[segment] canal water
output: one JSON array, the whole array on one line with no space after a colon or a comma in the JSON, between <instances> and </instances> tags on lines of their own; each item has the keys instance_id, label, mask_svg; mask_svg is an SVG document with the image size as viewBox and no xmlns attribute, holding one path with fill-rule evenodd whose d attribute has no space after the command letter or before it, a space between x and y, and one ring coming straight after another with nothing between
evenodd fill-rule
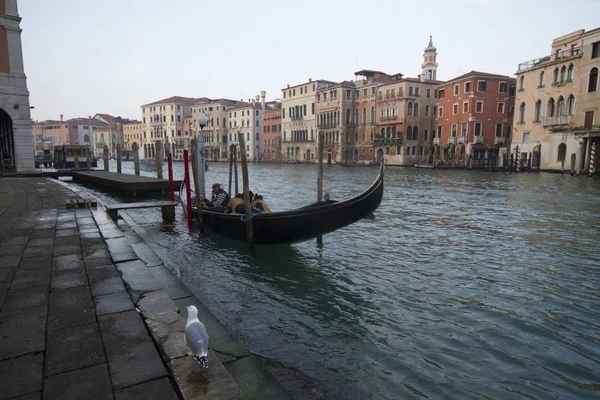
<instances>
[{"instance_id":1,"label":"canal water","mask_svg":"<svg viewBox=\"0 0 600 400\"><path fill-rule=\"evenodd\" d=\"M325 236L322 248L312 241L287 246L259 247L253 255L244 244L212 234L189 233L180 208L175 229L163 228L157 210L138 210L130 214L144 229L143 236L172 269L250 351L263 358L268 368L297 399L351 399L600 398L600 180L553 174L511 174L470 171L444 171L387 167L384 199L375 217ZM249 165L251 189L264 195L272 210L292 209L315 201L317 173L315 165ZM377 168L325 167L324 190L333 199L343 199L361 192L374 181ZM210 163L206 184L219 181L227 187L227 164ZM183 178L182 163L175 163L175 178ZM124 171L133 173L132 163L124 163ZM98 192L106 201L121 201ZM154 175L151 167L142 174Z\"/></svg>"}]
</instances>

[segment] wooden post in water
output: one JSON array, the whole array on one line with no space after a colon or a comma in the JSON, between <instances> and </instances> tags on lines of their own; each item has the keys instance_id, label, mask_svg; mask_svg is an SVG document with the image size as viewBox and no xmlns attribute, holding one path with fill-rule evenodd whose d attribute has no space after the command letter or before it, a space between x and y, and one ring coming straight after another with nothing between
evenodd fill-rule
<instances>
[{"instance_id":1,"label":"wooden post in water","mask_svg":"<svg viewBox=\"0 0 600 400\"><path fill-rule=\"evenodd\" d=\"M247 165L246 150L244 138L244 134L240 132L238 135L238 141L240 146L240 150L242 169L243 191L245 213L247 232L247 241L250 247L254 246L253 245L253 227L251 206L250 205L248 169Z\"/></svg>"},{"instance_id":2,"label":"wooden post in water","mask_svg":"<svg viewBox=\"0 0 600 400\"><path fill-rule=\"evenodd\" d=\"M232 185L233 165L233 145L229 145L229 161L230 159L229 168L229 179L228 192L232 199L236 195L234 194L232 195Z\"/></svg>"},{"instance_id":3,"label":"wooden post in water","mask_svg":"<svg viewBox=\"0 0 600 400\"><path fill-rule=\"evenodd\" d=\"M172 146L167 137L166 146L167 144L167 150L168 158L167 156L168 164L168 178L169 180L170 198L173 203L175 201L174 190L173 172L172 165Z\"/></svg>"},{"instance_id":4,"label":"wooden post in water","mask_svg":"<svg viewBox=\"0 0 600 400\"><path fill-rule=\"evenodd\" d=\"M197 153L197 148L198 144L196 139L194 137L191 141L191 156L192 170L193 180L196 196L195 195L196 201L196 205L198 212L200 231L203 232L203 224L201 212L201 199L202 201L198 180L198 171L197 166L198 162Z\"/></svg>"},{"instance_id":5,"label":"wooden post in water","mask_svg":"<svg viewBox=\"0 0 600 400\"><path fill-rule=\"evenodd\" d=\"M74 168L77 170L79 170L79 158L80 157L76 156L74 158Z\"/></svg>"},{"instance_id":6,"label":"wooden post in water","mask_svg":"<svg viewBox=\"0 0 600 400\"><path fill-rule=\"evenodd\" d=\"M87 169L90 170L91 168L91 155L89 150L88 148L87 158L86 156L86 161Z\"/></svg>"},{"instance_id":7,"label":"wooden post in water","mask_svg":"<svg viewBox=\"0 0 600 400\"><path fill-rule=\"evenodd\" d=\"M121 148L120 144L117 144L116 147L117 168L117 173L121 173L122 171L122 163L121 152Z\"/></svg>"},{"instance_id":8,"label":"wooden post in water","mask_svg":"<svg viewBox=\"0 0 600 400\"><path fill-rule=\"evenodd\" d=\"M140 176L140 166L139 153L139 149L138 144L134 142L132 146L134 165L134 172L136 176Z\"/></svg>"},{"instance_id":9,"label":"wooden post in water","mask_svg":"<svg viewBox=\"0 0 600 400\"><path fill-rule=\"evenodd\" d=\"M103 151L104 169L105 171L109 171L109 149L107 145L104 145Z\"/></svg>"},{"instance_id":10,"label":"wooden post in water","mask_svg":"<svg viewBox=\"0 0 600 400\"><path fill-rule=\"evenodd\" d=\"M317 202L321 202L323 198L323 142L324 138L323 133L319 134L318 151L318 166L317 189ZM322 246L323 240L322 236L317 236L317 244Z\"/></svg>"},{"instance_id":11,"label":"wooden post in water","mask_svg":"<svg viewBox=\"0 0 600 400\"><path fill-rule=\"evenodd\" d=\"M158 140L155 143L155 154L156 160L157 178L159 179L163 179L162 161L163 157L163 150L162 141Z\"/></svg>"},{"instance_id":12,"label":"wooden post in water","mask_svg":"<svg viewBox=\"0 0 600 400\"><path fill-rule=\"evenodd\" d=\"M234 169L235 189L235 194L239 193L238 182L238 172L237 153L237 146L235 145L233 145L234 159Z\"/></svg>"}]
</instances>

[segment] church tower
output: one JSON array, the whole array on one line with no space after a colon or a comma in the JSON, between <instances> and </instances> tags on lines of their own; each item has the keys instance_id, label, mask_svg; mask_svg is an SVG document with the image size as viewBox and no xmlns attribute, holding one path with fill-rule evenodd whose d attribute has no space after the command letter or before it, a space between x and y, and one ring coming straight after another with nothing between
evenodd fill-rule
<instances>
[{"instance_id":1,"label":"church tower","mask_svg":"<svg viewBox=\"0 0 600 400\"><path fill-rule=\"evenodd\" d=\"M422 76L427 80L437 80L437 69L438 63L436 62L437 54L437 49L433 45L432 40L432 36L430 36L430 40L428 45L424 51L424 61L422 65Z\"/></svg>"}]
</instances>

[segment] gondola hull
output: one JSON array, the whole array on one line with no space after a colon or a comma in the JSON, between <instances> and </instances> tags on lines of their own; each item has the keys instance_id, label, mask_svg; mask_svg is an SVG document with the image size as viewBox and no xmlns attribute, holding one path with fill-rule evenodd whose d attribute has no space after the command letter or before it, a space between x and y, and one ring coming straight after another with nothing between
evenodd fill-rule
<instances>
[{"instance_id":1,"label":"gondola hull","mask_svg":"<svg viewBox=\"0 0 600 400\"><path fill-rule=\"evenodd\" d=\"M293 243L311 239L347 226L369 215L378 208L382 200L384 187L384 167L382 162L377 178L371 187L356 197L344 201L324 203L315 203L299 209L289 211L265 213L258 214L252 218L254 243L261 245ZM237 240L247 241L246 222L242 221L241 215L220 213L202 210L203 225L215 232ZM185 198L182 185L181 199L185 209ZM197 215L197 209L192 211Z\"/></svg>"}]
</instances>

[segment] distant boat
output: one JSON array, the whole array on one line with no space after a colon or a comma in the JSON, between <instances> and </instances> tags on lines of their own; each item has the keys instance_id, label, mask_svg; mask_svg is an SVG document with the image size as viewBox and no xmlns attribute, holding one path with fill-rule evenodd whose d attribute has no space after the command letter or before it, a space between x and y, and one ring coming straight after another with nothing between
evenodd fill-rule
<instances>
[{"instance_id":1,"label":"distant boat","mask_svg":"<svg viewBox=\"0 0 600 400\"><path fill-rule=\"evenodd\" d=\"M373 162L367 164L363 164L355 162L341 162L334 160L337 165L345 166L358 167L364 167L375 166L379 165L379 163Z\"/></svg>"},{"instance_id":2,"label":"distant boat","mask_svg":"<svg viewBox=\"0 0 600 400\"><path fill-rule=\"evenodd\" d=\"M264 245L294 243L308 240L345 227L367 217L372 217L372 213L377 209L382 200L384 188L384 165L382 161L376 180L372 185L362 193L350 199L342 201L327 201L314 203L295 210L276 212L264 212L252 216L253 225L254 243ZM242 219L243 215L210 211L202 208L202 220L204 225L209 227L212 231L237 240L246 241L247 237L246 228L246 222ZM185 193L185 184L182 184L180 190L180 200L186 213L187 211L187 201ZM192 211L196 219L198 211L194 205Z\"/></svg>"}]
</instances>

